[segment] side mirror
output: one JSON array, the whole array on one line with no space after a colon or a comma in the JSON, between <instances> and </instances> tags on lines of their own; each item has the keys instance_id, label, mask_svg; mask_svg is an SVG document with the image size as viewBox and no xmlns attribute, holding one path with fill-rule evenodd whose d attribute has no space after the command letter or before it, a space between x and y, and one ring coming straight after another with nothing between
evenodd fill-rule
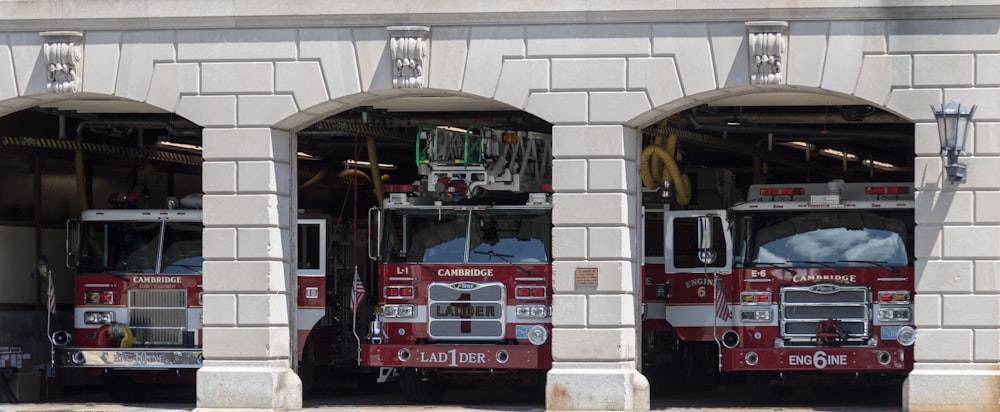
<instances>
[{"instance_id":1,"label":"side mirror","mask_svg":"<svg viewBox=\"0 0 1000 412\"><path fill-rule=\"evenodd\" d=\"M47 266L48 262L46 256L42 256L38 261L37 266L38 274L43 278L48 277L51 273Z\"/></svg>"},{"instance_id":2,"label":"side mirror","mask_svg":"<svg viewBox=\"0 0 1000 412\"><path fill-rule=\"evenodd\" d=\"M382 233L381 226L382 210L377 207L371 207L368 212L368 255L371 260L378 260L381 255Z\"/></svg>"},{"instance_id":3,"label":"side mirror","mask_svg":"<svg viewBox=\"0 0 1000 412\"><path fill-rule=\"evenodd\" d=\"M713 248L714 241L713 237L712 216L698 216L697 231L699 249L698 256L699 260L706 265L714 262L717 256L717 252Z\"/></svg>"}]
</instances>

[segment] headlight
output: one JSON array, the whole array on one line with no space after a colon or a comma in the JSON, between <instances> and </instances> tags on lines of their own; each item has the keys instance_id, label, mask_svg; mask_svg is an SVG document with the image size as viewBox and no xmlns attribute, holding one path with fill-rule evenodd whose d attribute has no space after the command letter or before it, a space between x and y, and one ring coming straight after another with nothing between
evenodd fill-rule
<instances>
[{"instance_id":1,"label":"headlight","mask_svg":"<svg viewBox=\"0 0 1000 412\"><path fill-rule=\"evenodd\" d=\"M84 324L109 324L114 322L115 318L113 312L107 311L89 311L84 313Z\"/></svg>"},{"instance_id":2,"label":"headlight","mask_svg":"<svg viewBox=\"0 0 1000 412\"><path fill-rule=\"evenodd\" d=\"M387 318L409 318L414 316L414 305L384 305L382 308L382 315Z\"/></svg>"},{"instance_id":3,"label":"headlight","mask_svg":"<svg viewBox=\"0 0 1000 412\"><path fill-rule=\"evenodd\" d=\"M531 344L538 346L544 344L547 340L548 336L548 332L543 326L539 325L533 325L528 332L528 339Z\"/></svg>"},{"instance_id":4,"label":"headlight","mask_svg":"<svg viewBox=\"0 0 1000 412\"><path fill-rule=\"evenodd\" d=\"M772 313L771 309L744 309L746 308L740 310L740 320L743 322L770 322L772 318Z\"/></svg>"},{"instance_id":5,"label":"headlight","mask_svg":"<svg viewBox=\"0 0 1000 412\"><path fill-rule=\"evenodd\" d=\"M911 309L907 307L900 308L880 308L878 314L879 320L883 322L899 322L910 321L911 317Z\"/></svg>"},{"instance_id":6,"label":"headlight","mask_svg":"<svg viewBox=\"0 0 1000 412\"><path fill-rule=\"evenodd\" d=\"M551 314L551 309L545 305L517 305L515 308L515 313L518 318L534 318L541 319L548 318Z\"/></svg>"}]
</instances>

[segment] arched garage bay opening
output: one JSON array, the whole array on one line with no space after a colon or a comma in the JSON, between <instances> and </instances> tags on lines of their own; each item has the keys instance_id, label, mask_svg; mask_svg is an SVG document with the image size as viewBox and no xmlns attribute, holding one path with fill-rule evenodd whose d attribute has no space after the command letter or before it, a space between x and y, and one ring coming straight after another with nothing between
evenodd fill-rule
<instances>
[{"instance_id":1,"label":"arched garage bay opening","mask_svg":"<svg viewBox=\"0 0 1000 412\"><path fill-rule=\"evenodd\" d=\"M866 101L826 94L784 91L771 91L719 99L684 109L643 128L640 184L643 195L643 330L641 334L643 369L652 386L681 392L707 390L720 383L746 383L750 400L771 401L776 384L797 382L803 376L825 384L844 376L861 376L852 383L898 386L912 367L912 342L905 339L913 331L913 207L914 123ZM705 215L710 233L694 231L693 219ZM826 355L833 354L853 366L827 367ZM873 245L880 239L894 254ZM883 293L894 305L880 304ZM845 298L849 290L858 292L857 298Z\"/></svg>"},{"instance_id":2,"label":"arched garage bay opening","mask_svg":"<svg viewBox=\"0 0 1000 412\"><path fill-rule=\"evenodd\" d=\"M551 364L550 344L551 322L551 124L535 116L486 99L444 94L418 97L396 96L334 114L296 132L300 251L308 250L304 220L326 222L327 266L322 276L298 276L299 284L325 291L325 308L298 317L298 366L307 398L346 391L400 391L409 403L436 403L446 396L468 396L469 390L514 386L534 395L520 400L541 403L545 374ZM299 296L299 307L310 311L310 301ZM309 257L300 254L300 266Z\"/></svg>"}]
</instances>

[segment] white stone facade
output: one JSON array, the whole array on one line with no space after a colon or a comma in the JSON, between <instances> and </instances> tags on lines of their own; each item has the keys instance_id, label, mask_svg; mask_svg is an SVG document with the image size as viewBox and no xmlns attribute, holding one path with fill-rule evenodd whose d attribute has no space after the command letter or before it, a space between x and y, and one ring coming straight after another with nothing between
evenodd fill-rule
<instances>
[{"instance_id":1,"label":"white stone facade","mask_svg":"<svg viewBox=\"0 0 1000 412\"><path fill-rule=\"evenodd\" d=\"M916 122L917 234L916 367L907 383L904 404L908 410L998 410L1000 398L1000 180L1000 76L995 68L1000 61L1000 7L959 1L915 7L885 7L881 1L822 1L807 8L792 0L661 6L662 2L500 2L438 1L332 2L312 0L285 3L213 1L93 1L85 3L58 0L45 2L0 2L0 116L67 96L48 91L49 71L43 63L44 32L71 30L82 34L82 63L77 80L80 93L136 100L178 114L204 127L205 253L205 366L199 373L198 408L295 409L301 407L301 385L291 366L290 228L294 219L294 131L341 110L393 97L461 93L499 101L554 123L554 366L548 377L546 407L551 410L641 410L649 408L649 386L636 369L638 172L638 129L682 109L725 96L788 90L854 97ZM930 106L951 100L978 105L967 150L968 181L957 185L945 182ZM422 25L430 30L427 66L421 68L427 88L394 88L388 27ZM782 83L753 84L746 23L766 19L787 23ZM578 267L598 268L598 287L577 287L572 279Z\"/></svg>"}]
</instances>

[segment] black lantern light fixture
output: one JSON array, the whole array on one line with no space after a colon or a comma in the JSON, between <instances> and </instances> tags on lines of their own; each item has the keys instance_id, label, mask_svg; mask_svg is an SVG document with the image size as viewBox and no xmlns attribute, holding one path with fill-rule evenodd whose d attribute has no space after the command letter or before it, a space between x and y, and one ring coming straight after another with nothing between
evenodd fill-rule
<instances>
[{"instance_id":1,"label":"black lantern light fixture","mask_svg":"<svg viewBox=\"0 0 1000 412\"><path fill-rule=\"evenodd\" d=\"M944 167L949 182L966 182L966 164L958 162L958 155L964 154L968 126L977 106L970 107L960 105L957 101L951 101L939 108L931 107L937 122L942 156L946 158Z\"/></svg>"}]
</instances>

